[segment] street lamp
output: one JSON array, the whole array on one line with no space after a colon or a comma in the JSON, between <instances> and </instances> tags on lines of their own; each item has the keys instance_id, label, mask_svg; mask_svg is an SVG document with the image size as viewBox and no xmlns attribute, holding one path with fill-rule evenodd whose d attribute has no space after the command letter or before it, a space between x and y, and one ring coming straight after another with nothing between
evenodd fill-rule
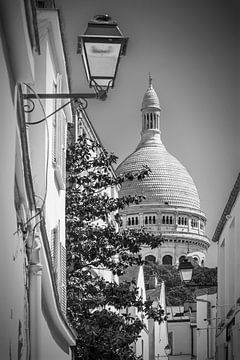
<instances>
[{"instance_id":1,"label":"street lamp","mask_svg":"<svg viewBox=\"0 0 240 360\"><path fill-rule=\"evenodd\" d=\"M126 54L126 49L128 38L123 36L116 22L112 20L110 16L105 14L95 16L93 21L90 21L84 34L78 37L78 42L77 53L81 53L86 74L89 84L89 86L94 88L95 93L74 93L40 94L23 94L23 99L29 100L38 98L47 99L54 99L58 98L67 99L83 99L96 98L100 100L105 100L110 87L113 88L117 73L120 57Z\"/></svg>"},{"instance_id":2,"label":"street lamp","mask_svg":"<svg viewBox=\"0 0 240 360\"><path fill-rule=\"evenodd\" d=\"M89 86L101 91L107 91L111 86L113 89L121 54L125 56L128 38L124 38L116 22L112 20L109 15L105 14L106 15L99 15L95 16L93 21L90 21L84 34L78 38L78 48L77 53L81 53L87 78L89 83Z\"/></svg>"},{"instance_id":3,"label":"street lamp","mask_svg":"<svg viewBox=\"0 0 240 360\"><path fill-rule=\"evenodd\" d=\"M193 268L193 266L191 262L186 258L181 262L180 263L178 269L180 275L181 281L187 284L192 280Z\"/></svg>"},{"instance_id":4,"label":"street lamp","mask_svg":"<svg viewBox=\"0 0 240 360\"><path fill-rule=\"evenodd\" d=\"M211 284L199 284L191 283L193 272L194 267L193 266L191 262L191 261L186 258L179 264L178 270L180 275L181 281L187 285L187 286L200 287L208 288L209 287L217 286L217 283Z\"/></svg>"}]
</instances>

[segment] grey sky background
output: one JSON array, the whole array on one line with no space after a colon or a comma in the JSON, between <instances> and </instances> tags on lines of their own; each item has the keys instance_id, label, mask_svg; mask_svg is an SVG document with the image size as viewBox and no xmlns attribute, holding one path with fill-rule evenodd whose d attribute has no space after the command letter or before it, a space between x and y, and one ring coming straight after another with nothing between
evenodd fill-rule
<instances>
[{"instance_id":1,"label":"grey sky background","mask_svg":"<svg viewBox=\"0 0 240 360\"><path fill-rule=\"evenodd\" d=\"M77 44L77 37L83 33L89 21L97 14L107 13L117 22L124 35L129 37L126 56L121 59L115 86L104 103L90 99L87 112L105 148L119 157L119 163L134 150L140 138L141 124L141 103L148 84L148 72L152 74L154 87L159 97L162 109L161 116L162 140L168 151L173 155L187 168L197 187L201 202L201 209L205 212L208 219L207 234L211 239L240 168L240 124L239 117L240 93L239 89L240 51L239 10L238 1L194 0L120 0L56 0L56 4L62 12L62 20L70 70L72 92L87 92L91 91L88 87L82 64L80 55L76 54ZM216 266L216 246L211 246L208 257L208 266Z\"/></svg>"}]
</instances>

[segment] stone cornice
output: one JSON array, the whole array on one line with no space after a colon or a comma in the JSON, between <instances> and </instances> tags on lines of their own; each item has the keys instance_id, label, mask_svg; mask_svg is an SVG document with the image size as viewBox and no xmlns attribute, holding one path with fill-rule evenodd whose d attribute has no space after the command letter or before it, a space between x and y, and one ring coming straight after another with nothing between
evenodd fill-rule
<instances>
[{"instance_id":1,"label":"stone cornice","mask_svg":"<svg viewBox=\"0 0 240 360\"><path fill-rule=\"evenodd\" d=\"M179 240L183 240L187 242L192 241L200 242L204 244L207 248L208 247L210 246L210 242L208 238L204 235L195 234L187 232L186 233L182 232L183 233L177 232L171 232L167 233L163 232L162 233L163 238L166 238L166 240L170 239L175 240L173 239Z\"/></svg>"}]
</instances>

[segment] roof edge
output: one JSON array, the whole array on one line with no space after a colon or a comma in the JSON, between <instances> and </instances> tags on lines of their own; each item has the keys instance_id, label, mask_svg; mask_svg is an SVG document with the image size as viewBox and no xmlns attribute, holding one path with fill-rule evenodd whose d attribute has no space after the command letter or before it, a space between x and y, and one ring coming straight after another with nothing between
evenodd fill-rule
<instances>
[{"instance_id":1,"label":"roof edge","mask_svg":"<svg viewBox=\"0 0 240 360\"><path fill-rule=\"evenodd\" d=\"M219 221L213 236L212 240L213 242L217 242L218 241L221 234L226 223L228 219L228 216L232 210L233 207L235 203L240 190L240 171L237 178L237 179L234 185L227 202Z\"/></svg>"}]
</instances>

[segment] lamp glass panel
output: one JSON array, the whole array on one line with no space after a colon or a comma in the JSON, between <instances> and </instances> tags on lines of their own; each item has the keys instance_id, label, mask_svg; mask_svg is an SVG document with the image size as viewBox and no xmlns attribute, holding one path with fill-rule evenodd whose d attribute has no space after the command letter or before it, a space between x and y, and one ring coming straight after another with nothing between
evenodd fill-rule
<instances>
[{"instance_id":1,"label":"lamp glass panel","mask_svg":"<svg viewBox=\"0 0 240 360\"><path fill-rule=\"evenodd\" d=\"M82 54L84 66L86 73L88 81L90 82L90 78L89 69L87 63L86 55L85 51L82 51Z\"/></svg>"},{"instance_id":2,"label":"lamp glass panel","mask_svg":"<svg viewBox=\"0 0 240 360\"><path fill-rule=\"evenodd\" d=\"M180 272L181 280L184 282L190 282L192 279L192 275L193 269L181 269Z\"/></svg>"},{"instance_id":3,"label":"lamp glass panel","mask_svg":"<svg viewBox=\"0 0 240 360\"><path fill-rule=\"evenodd\" d=\"M101 85L107 85L110 79L104 79L106 77L114 78L115 76L116 67L118 63L118 59L120 54L121 44L109 43L89 43L85 43L89 67L91 78L97 77L101 77L102 79L96 79L97 83Z\"/></svg>"}]
</instances>

